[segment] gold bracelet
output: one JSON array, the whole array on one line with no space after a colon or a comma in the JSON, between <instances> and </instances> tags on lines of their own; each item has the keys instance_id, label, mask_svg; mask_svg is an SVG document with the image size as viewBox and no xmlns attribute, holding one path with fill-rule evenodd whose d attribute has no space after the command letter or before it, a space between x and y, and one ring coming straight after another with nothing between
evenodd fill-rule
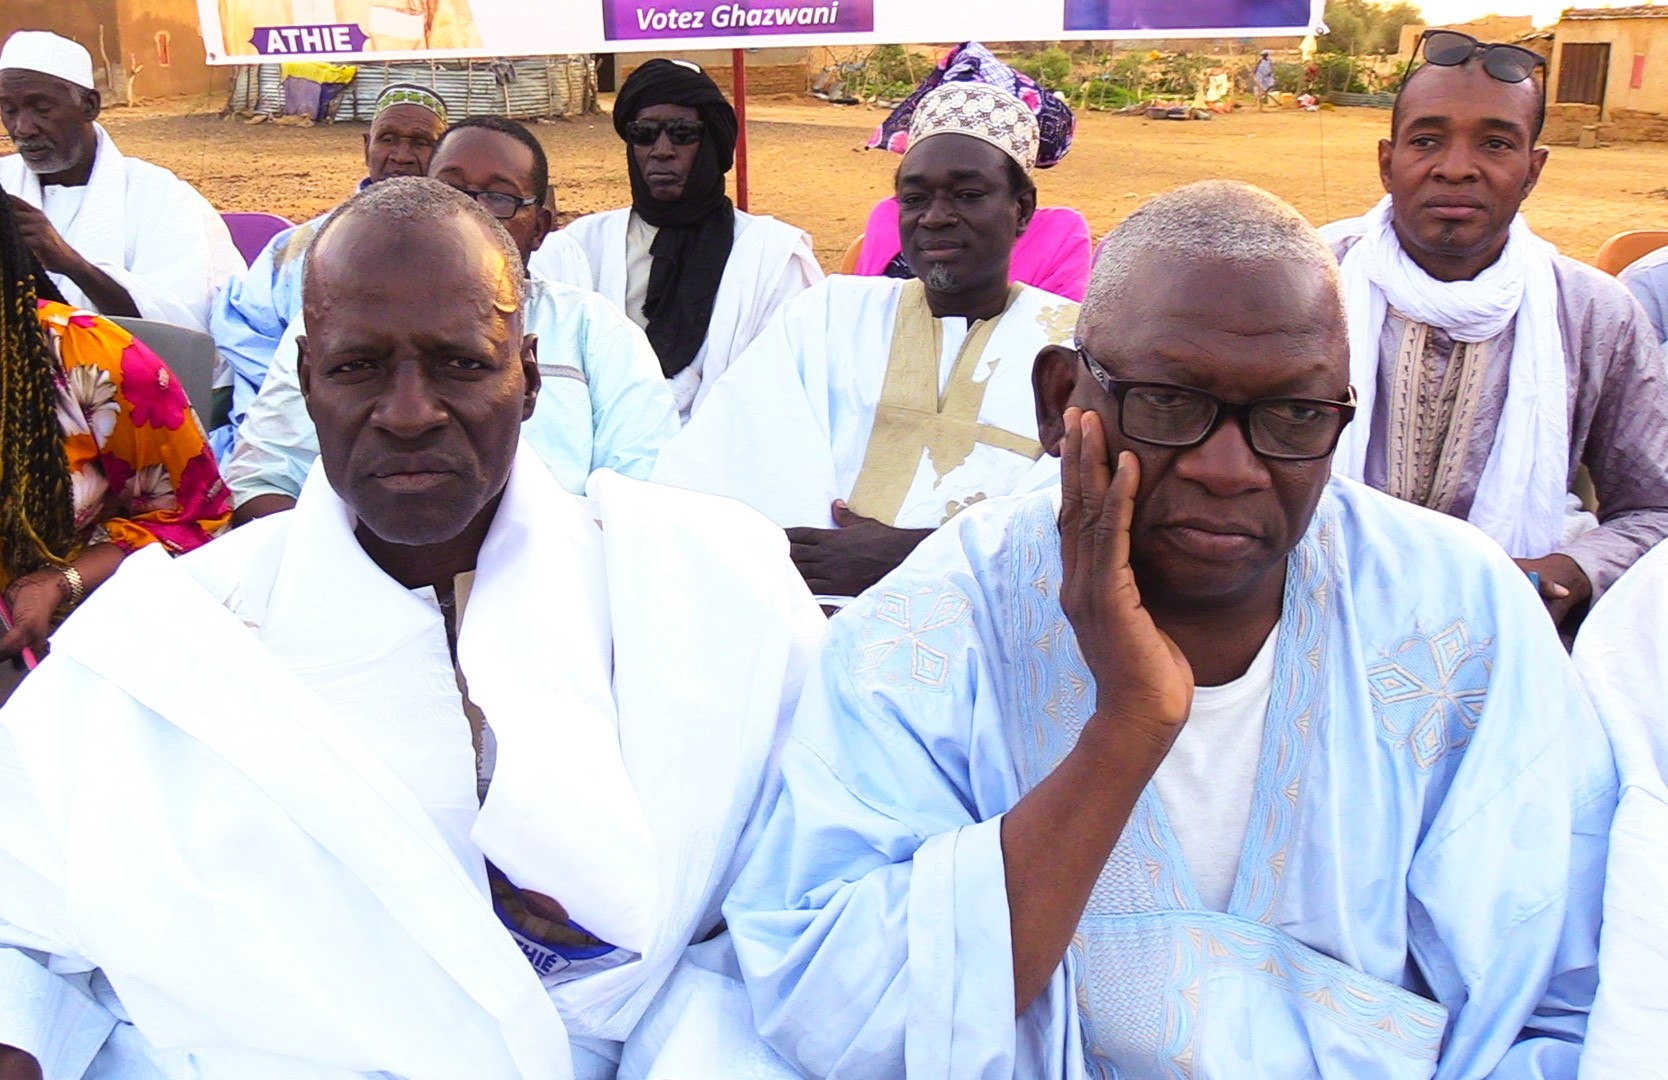
<instances>
[{"instance_id":1,"label":"gold bracelet","mask_svg":"<svg viewBox=\"0 0 1668 1080\"><path fill-rule=\"evenodd\" d=\"M73 608L79 604L85 595L84 581L79 571L72 564L55 567L70 587L70 596L66 607Z\"/></svg>"}]
</instances>

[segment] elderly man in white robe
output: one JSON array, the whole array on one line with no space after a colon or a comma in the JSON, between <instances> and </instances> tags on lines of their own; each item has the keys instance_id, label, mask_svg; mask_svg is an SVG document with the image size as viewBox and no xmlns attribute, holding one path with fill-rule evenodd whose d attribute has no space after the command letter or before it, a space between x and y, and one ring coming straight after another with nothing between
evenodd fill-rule
<instances>
[{"instance_id":1,"label":"elderly man in white robe","mask_svg":"<svg viewBox=\"0 0 1668 1080\"><path fill-rule=\"evenodd\" d=\"M17 31L0 47L0 117L18 152L0 160L0 191L13 201L26 242L69 302L108 316L138 317L206 330L215 290L246 269L223 220L193 187L162 167L122 155L97 119L101 106L87 49L72 41L46 31Z\"/></svg>"},{"instance_id":2,"label":"elderly man in white robe","mask_svg":"<svg viewBox=\"0 0 1668 1080\"><path fill-rule=\"evenodd\" d=\"M516 244L476 203L429 179L395 179L355 196L324 225L309 261L302 380L323 450L296 509L244 528L190 561L135 557L58 631L51 654L0 714L0 1046L0 1077L218 1076L272 1080L399 1076L413 1080L613 1078L623 1053L644 1064L634 1075L722 1076L720 1062L666 1059L631 1036L658 996L724 981L720 906L750 813L766 792L780 725L823 624L774 527L742 506L601 473L584 501L564 492L519 437L542 381L519 311L525 281Z\"/></svg>"},{"instance_id":3,"label":"elderly man in white robe","mask_svg":"<svg viewBox=\"0 0 1668 1080\"><path fill-rule=\"evenodd\" d=\"M1536 579L1553 620L1567 629L1635 559L1668 535L1668 388L1653 327L1627 290L1607 275L1559 253L1531 231L1518 209L1538 181L1549 152L1535 146L1544 120L1544 95L1533 75L1542 58L1516 45L1485 45L1455 31L1429 31L1422 44L1426 64L1411 73L1397 99L1390 137L1379 144L1379 169L1387 195L1369 215L1323 229L1340 258L1349 309L1353 381L1361 396L1361 421L1345 434L1335 465L1339 472L1414 503L1469 520L1496 539ZM1573 493L1584 464L1596 493L1597 523Z\"/></svg>"},{"instance_id":4,"label":"elderly man in white robe","mask_svg":"<svg viewBox=\"0 0 1668 1080\"><path fill-rule=\"evenodd\" d=\"M823 277L808 234L786 222L737 210L726 194L725 176L733 165L737 128L735 112L711 77L690 61L651 59L635 69L618 91L613 114L614 127L626 146L632 206L580 218L545 241L530 263L534 274L567 281L574 265L588 267L594 287L649 335L684 421L702 404L722 374L763 329L778 307Z\"/></svg>"},{"instance_id":5,"label":"elderly man in white robe","mask_svg":"<svg viewBox=\"0 0 1668 1080\"><path fill-rule=\"evenodd\" d=\"M635 479L646 479L662 446L680 430L671 396L644 335L598 294L528 274L524 316L526 330L537 337L536 351L545 380L537 409L523 436L566 490L581 494L590 473L603 467ZM318 442L300 390L297 339L305 330L300 317L283 331L259 392L251 403L224 473L235 504L234 524L292 507L318 452ZM443 133L428 164L432 176L478 200L508 231L526 260L550 230L551 212L544 207L548 169L542 145L524 125L497 116L465 117Z\"/></svg>"},{"instance_id":6,"label":"elderly man in white robe","mask_svg":"<svg viewBox=\"0 0 1668 1080\"><path fill-rule=\"evenodd\" d=\"M796 560L812 589L832 603L856 595L894 567L931 531L979 500L1047 485L1058 478L1039 441L1030 363L1042 347L1069 341L1079 305L1034 287L1008 283L1012 248L1035 209L1036 192L1030 178L1038 147L1037 120L1022 103L993 86L959 82L942 87L919 103L896 180L903 251L917 279L835 276L787 303L660 457L654 480L740 498L790 530Z\"/></svg>"},{"instance_id":7,"label":"elderly man in white robe","mask_svg":"<svg viewBox=\"0 0 1668 1080\"><path fill-rule=\"evenodd\" d=\"M760 1030L805 1075L849 1080L914 1077L1392 1080L1574 1080L1594 994L1606 836L1618 789L1606 740L1532 589L1496 545L1471 527L1328 474L1329 456L1352 413L1337 266L1315 231L1292 208L1249 186L1214 182L1170 192L1125 220L1099 253L1073 348L1050 347L1036 359L1038 411L1062 448L1061 488L975 506L934 534L899 569L835 618L782 756L782 793L725 908Z\"/></svg>"}]
</instances>

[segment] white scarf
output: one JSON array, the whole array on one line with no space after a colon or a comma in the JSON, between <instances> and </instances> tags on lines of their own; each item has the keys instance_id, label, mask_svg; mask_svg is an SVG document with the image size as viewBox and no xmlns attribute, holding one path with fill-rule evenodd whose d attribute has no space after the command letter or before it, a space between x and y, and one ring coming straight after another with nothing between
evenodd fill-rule
<instances>
[{"instance_id":1,"label":"white scarf","mask_svg":"<svg viewBox=\"0 0 1668 1080\"><path fill-rule=\"evenodd\" d=\"M1335 473L1363 480L1381 358L1380 340L1388 305L1463 342L1487 341L1516 321L1506 401L1468 518L1517 558L1540 558L1558 548L1564 535L1569 454L1567 369L1558 318L1558 295L1552 260L1555 248L1533 234L1521 214L1514 219L1505 248L1496 262L1469 281L1443 282L1430 277L1404 251L1391 225L1391 200L1388 195L1366 216L1332 224L1321 231L1330 244L1352 235L1360 237L1341 262L1348 315L1351 373L1363 419L1346 428L1334 458Z\"/></svg>"},{"instance_id":2,"label":"white scarf","mask_svg":"<svg viewBox=\"0 0 1668 1080\"><path fill-rule=\"evenodd\" d=\"M497 741L496 772L469 838L518 887L555 897L577 923L601 939L640 955L626 963L548 988L571 1037L625 1040L690 943L712 930L747 823L767 784L779 726L786 723L809 651L790 656L796 626L822 623L789 562L784 534L744 506L596 471L588 480L586 501L564 491L524 440L483 546L457 640L458 664ZM308 592L338 597L336 607L363 613L354 626L377 625L370 602L356 599L368 579L398 603L411 595L375 569L354 538L352 515L316 465L294 513L321 503L338 574L315 558Z\"/></svg>"},{"instance_id":3,"label":"white scarf","mask_svg":"<svg viewBox=\"0 0 1668 1080\"><path fill-rule=\"evenodd\" d=\"M559 898L574 920L607 942L641 953L653 938L660 902L655 864L655 842L623 762L613 691L612 627L602 541L595 523L523 444L481 553L456 647L473 701L483 710L499 744L493 784L471 832L473 843L518 886ZM354 537L355 519L316 461L301 495L264 626L265 640L298 666L319 667L347 648L335 635L359 636L366 626L398 626L396 613L422 604L374 565ZM350 625L320 627L317 613L334 609L357 613Z\"/></svg>"}]
</instances>

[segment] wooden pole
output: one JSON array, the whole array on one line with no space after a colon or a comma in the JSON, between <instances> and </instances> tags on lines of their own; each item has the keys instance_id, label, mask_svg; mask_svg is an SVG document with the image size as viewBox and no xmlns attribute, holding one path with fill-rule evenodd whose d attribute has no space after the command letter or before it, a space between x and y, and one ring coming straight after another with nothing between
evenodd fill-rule
<instances>
[{"instance_id":1,"label":"wooden pole","mask_svg":"<svg viewBox=\"0 0 1668 1080\"><path fill-rule=\"evenodd\" d=\"M738 48L732 51L733 105L737 116L738 130L735 159L735 167L737 192L736 207L745 212L749 207L749 193L747 151L746 75L746 51Z\"/></svg>"}]
</instances>

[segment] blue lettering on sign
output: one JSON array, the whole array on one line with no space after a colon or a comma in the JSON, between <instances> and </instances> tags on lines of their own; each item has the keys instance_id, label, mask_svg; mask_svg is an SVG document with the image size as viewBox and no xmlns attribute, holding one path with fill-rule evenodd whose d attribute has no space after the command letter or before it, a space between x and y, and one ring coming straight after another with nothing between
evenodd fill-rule
<instances>
[{"instance_id":1,"label":"blue lettering on sign","mask_svg":"<svg viewBox=\"0 0 1668 1080\"><path fill-rule=\"evenodd\" d=\"M548 976L568 965L569 961L550 950L539 946L517 933L514 938L523 953L540 976Z\"/></svg>"},{"instance_id":2,"label":"blue lettering on sign","mask_svg":"<svg viewBox=\"0 0 1668 1080\"><path fill-rule=\"evenodd\" d=\"M249 42L261 55L313 55L346 53L362 51L369 36L356 24L307 25L256 27Z\"/></svg>"}]
</instances>

